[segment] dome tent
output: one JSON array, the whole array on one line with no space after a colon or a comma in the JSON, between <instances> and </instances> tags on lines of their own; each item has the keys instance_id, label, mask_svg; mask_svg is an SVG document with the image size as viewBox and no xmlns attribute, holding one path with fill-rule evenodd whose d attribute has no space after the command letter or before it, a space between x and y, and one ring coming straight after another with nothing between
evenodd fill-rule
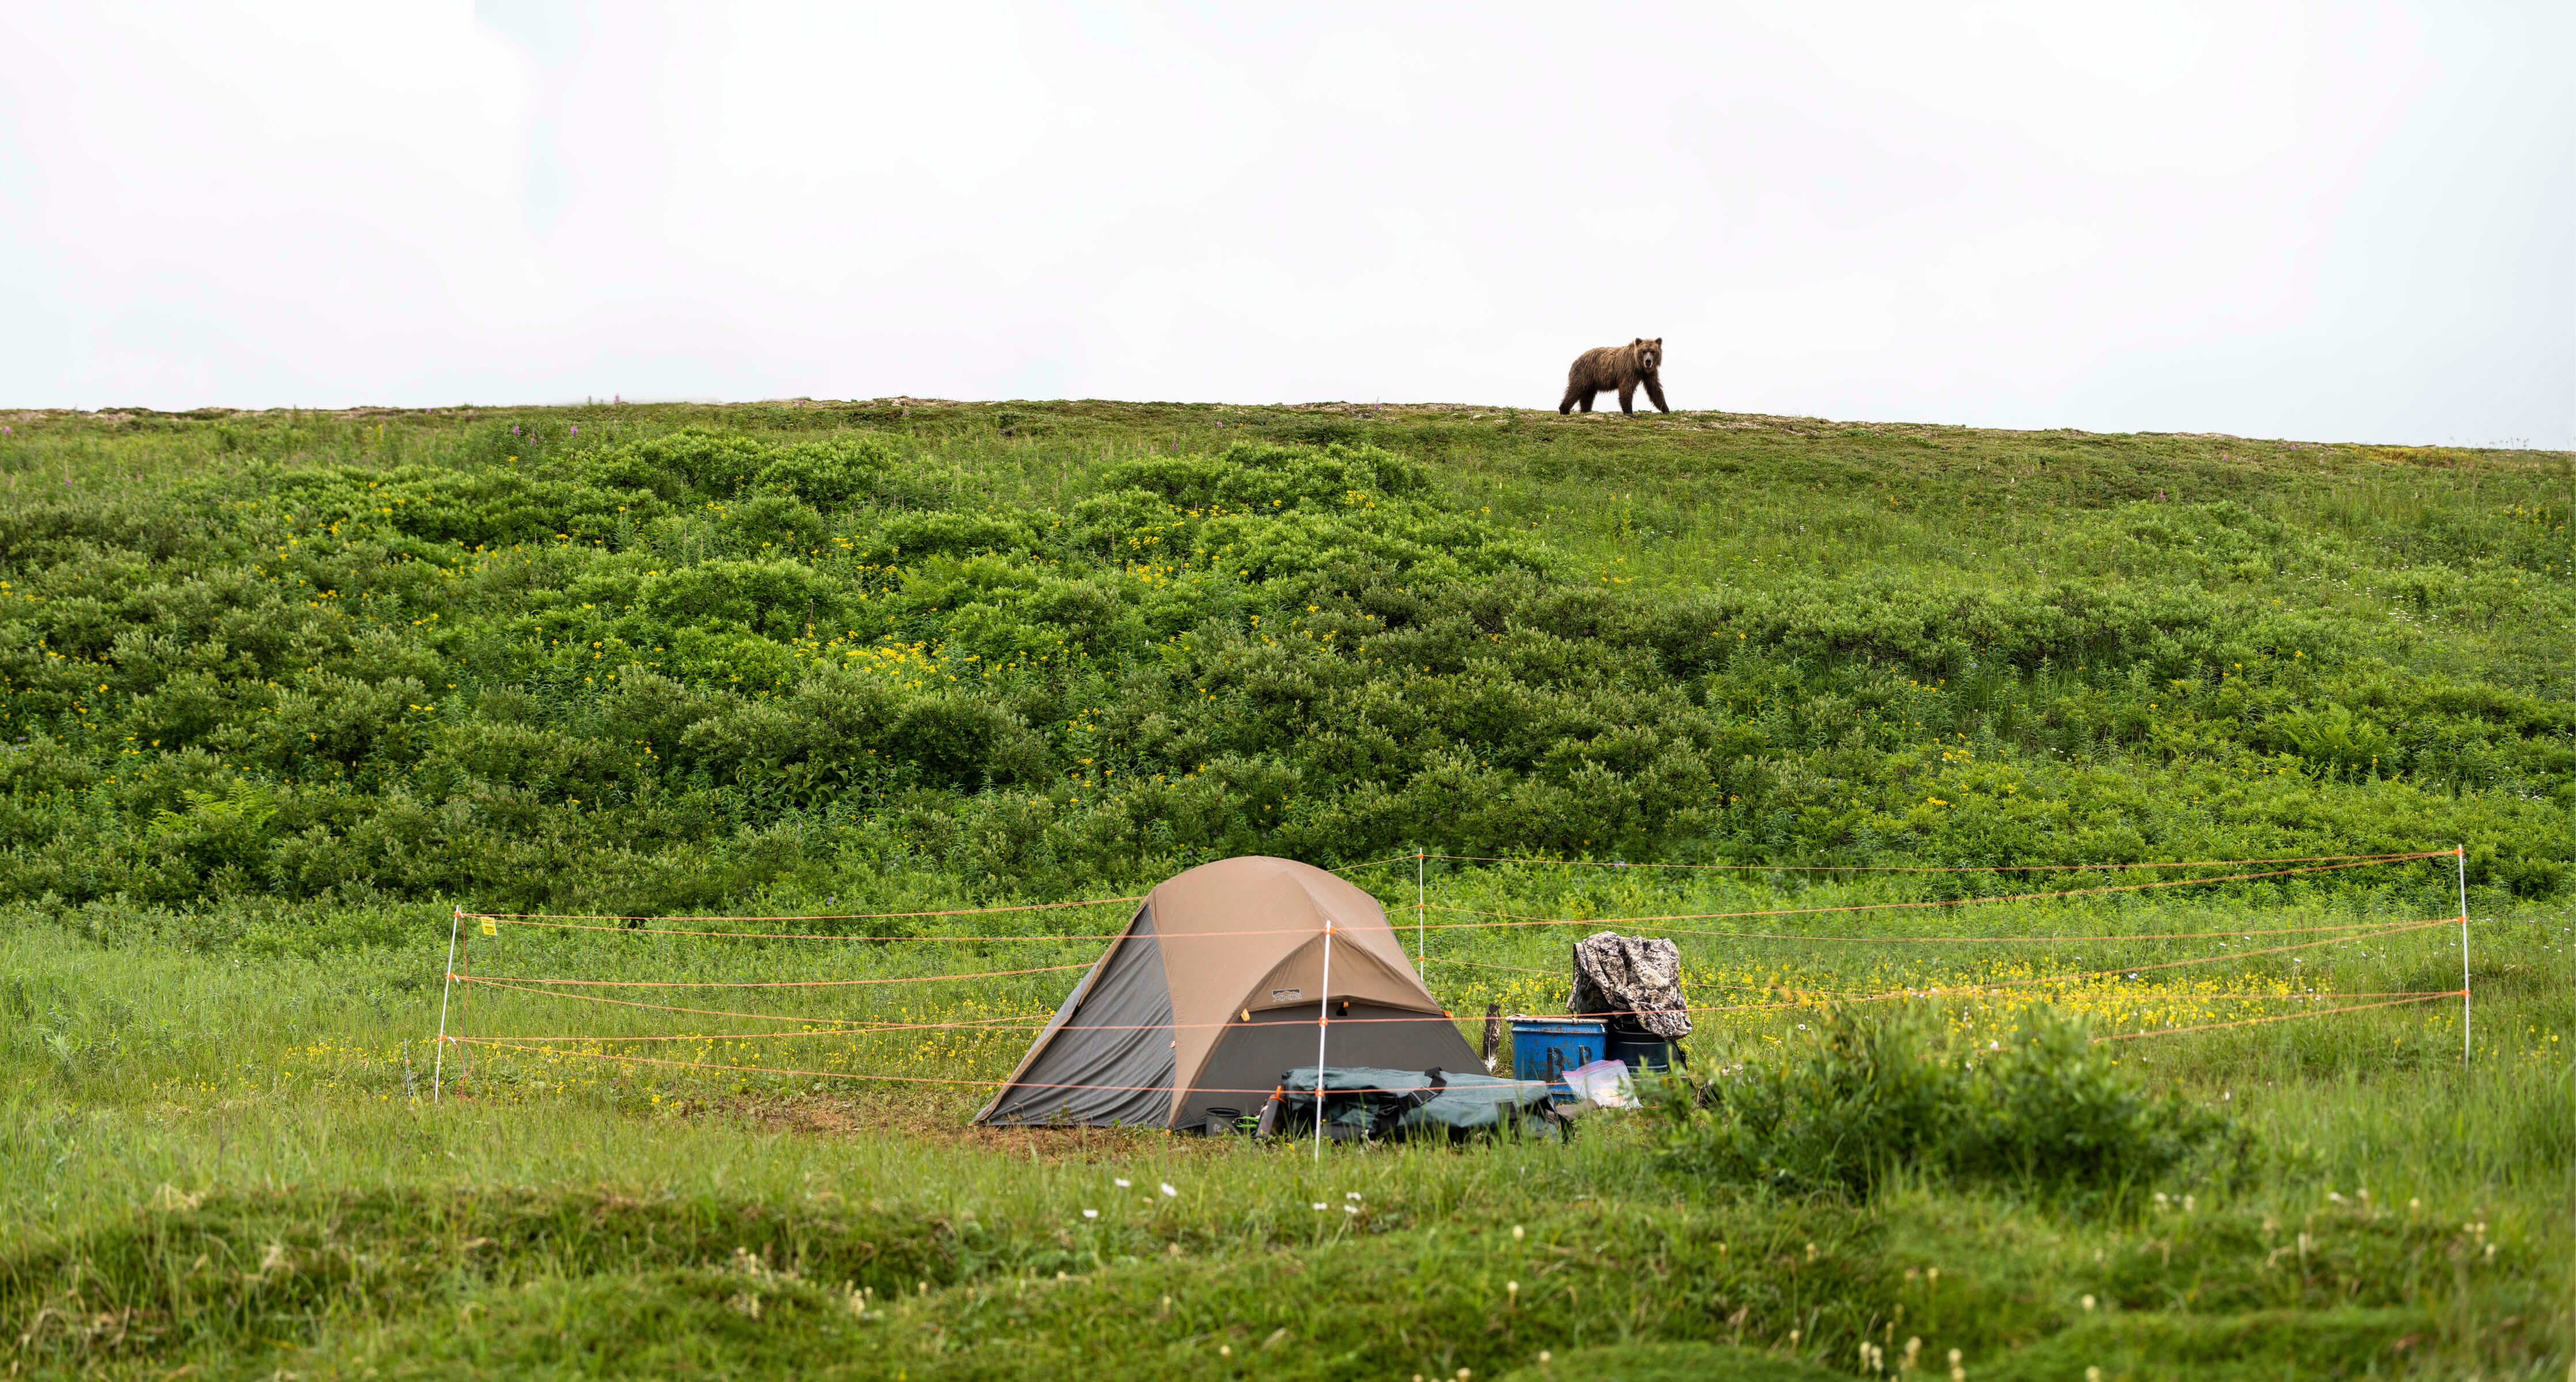
<instances>
[{"instance_id":1,"label":"dome tent","mask_svg":"<svg viewBox=\"0 0 2576 1382\"><path fill-rule=\"evenodd\" d=\"M1210 1118L1256 1113L1288 1069L1317 1065L1318 1023L1324 1025L1324 1065L1483 1072L1483 1063L1418 978L1376 899L1337 875L1298 862L1255 855L1197 867L1159 884L1072 992L976 1122L1004 1126L1068 1124L1196 1128ZM1330 991L1324 992L1328 946Z\"/></svg>"}]
</instances>

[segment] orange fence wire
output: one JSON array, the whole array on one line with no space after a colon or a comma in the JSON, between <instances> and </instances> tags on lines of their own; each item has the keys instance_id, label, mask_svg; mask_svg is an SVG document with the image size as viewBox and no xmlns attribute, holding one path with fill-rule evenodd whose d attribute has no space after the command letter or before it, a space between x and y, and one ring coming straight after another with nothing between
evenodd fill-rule
<instances>
[{"instance_id":1,"label":"orange fence wire","mask_svg":"<svg viewBox=\"0 0 2576 1382\"><path fill-rule=\"evenodd\" d=\"M1383 859L1331 868L1325 871L1337 874L1343 874L1361 869L1405 862L1413 862L1421 859L1446 857L1428 855L1406 854Z\"/></svg>"},{"instance_id":2,"label":"orange fence wire","mask_svg":"<svg viewBox=\"0 0 2576 1382\"><path fill-rule=\"evenodd\" d=\"M1881 1002L1907 998L1959 997L2043 984L2069 983L2290 951L2452 925L2456 918L2440 918L2388 927L2364 937L2339 937L2267 949L2021 979L1890 990L1872 994L1803 990L1780 986L1791 997L1771 1003L1685 1006L1684 1011L1701 1014L1818 1006L1834 1002ZM470 981L521 992L665 1011L772 1021L849 1023L857 1020L809 1016L785 1016L651 1005L552 990L518 987L520 981L487 977ZM867 1035L873 1030L1014 1030L998 1024L1037 1021L1052 1014L1028 1014L955 1023L903 1023L784 1035ZM2293 1000L2302 998L2389 996L2380 994L2354 993L2331 995L2177 995L2194 999ZM1172 1030L1235 1025L1222 1021L1196 1024L1092 1024L1096 1030ZM1371 1023L1476 1020L1444 1012L1437 1015L1335 1019L1341 1023ZM639 1038L505 1037L489 1041L707 1039L703 1037ZM2458 991L2407 995L2426 998L2458 996ZM1643 1015L1640 1011L1588 1014L1592 1016Z\"/></svg>"},{"instance_id":3,"label":"orange fence wire","mask_svg":"<svg viewBox=\"0 0 2576 1382\"><path fill-rule=\"evenodd\" d=\"M660 916L605 914L525 914L462 912L462 916L493 920L536 919L587 921L639 921L662 920L701 921L782 921L899 919L1020 912L1109 905L1143 901L1145 895L1087 900L909 912L735 916L675 914Z\"/></svg>"},{"instance_id":4,"label":"orange fence wire","mask_svg":"<svg viewBox=\"0 0 2576 1382\"><path fill-rule=\"evenodd\" d=\"M675 928L594 925L537 918L466 913L462 915L503 925L545 929L601 932L627 936L676 936L701 938L893 943L906 942L943 942L1098 941L1108 939L1119 933L1053 933L999 934L963 933L892 935L805 932L791 933L686 930ZM813 917L788 920L836 920L845 918ZM741 918L747 921L773 918Z\"/></svg>"},{"instance_id":5,"label":"orange fence wire","mask_svg":"<svg viewBox=\"0 0 2576 1382\"><path fill-rule=\"evenodd\" d=\"M1745 918L1939 908L2120 893L2317 873L2437 856L2422 854L2398 856L2343 856L2343 861L2259 872L2080 889L1939 899L1720 912L1578 918L1552 918L1429 904L1423 909L1492 920L1417 924L1417 929L1480 929ZM1001 934L963 933L897 936L680 930L672 928L580 925L584 920L645 920L649 918L570 918L544 914L465 913L461 915L499 924L646 936L857 942L1059 942L1108 940L1121 933ZM1678 931L1683 934L1735 939L1846 940L1898 943L1974 943L2148 939L2190 939L2220 932L2117 936L1823 936L1748 932ZM807 917L674 917L678 920L839 920L968 915L986 911L1014 911L1138 901L1142 898L1117 898L1083 902L935 912L819 915ZM1288 934L1299 927L1269 930L1158 933L1162 939ZM2337 928L2315 927L2243 934L2266 934ZM2356 923L2345 929L2358 929L2372 923Z\"/></svg>"},{"instance_id":6,"label":"orange fence wire","mask_svg":"<svg viewBox=\"0 0 2576 1382\"><path fill-rule=\"evenodd\" d=\"M627 988L737 988L750 989L854 987L967 980L1090 969L1091 962L1011 970L914 976L798 981L635 981L507 976L490 976L471 980L462 975L451 976L467 983L505 983L525 986L534 985Z\"/></svg>"},{"instance_id":7,"label":"orange fence wire","mask_svg":"<svg viewBox=\"0 0 2576 1382\"><path fill-rule=\"evenodd\" d=\"M655 1004L545 988L528 988L484 978L471 980L472 983L491 985L504 991L577 1001L655 1011L739 1018L749 1020L785 1022L848 1021L852 1019L819 1018L808 1015L782 1015ZM963 1026L1028 1019L1023 1015L975 1020ZM1029 1015L1042 1020L1051 1013Z\"/></svg>"},{"instance_id":8,"label":"orange fence wire","mask_svg":"<svg viewBox=\"0 0 2576 1382\"><path fill-rule=\"evenodd\" d=\"M2096 1042L2127 1040L2150 1036L2171 1035L2254 1025L2300 1018L2376 1009L2464 996L2465 990L2412 994L2387 1001L2303 1012L2278 1014L2226 1022L2108 1034L2092 1038Z\"/></svg>"},{"instance_id":9,"label":"orange fence wire","mask_svg":"<svg viewBox=\"0 0 2576 1382\"><path fill-rule=\"evenodd\" d=\"M722 1062L674 1060L609 1052L591 1052L540 1043L555 1041L602 1041L600 1037L512 1038L460 1036L446 1038L453 1043L545 1055L684 1069L777 1074L795 1077L991 1088L1015 1083L1009 1080L910 1076L860 1072L813 1070ZM2219 1023L2108 1034L2091 1038L2095 1043L2200 1032L2398 1006L2461 996L2463 991L2415 993L2387 1001L2289 1013ZM1018 1087L1073 1092L1170 1093L1175 1085L1120 1085L1018 1081ZM1223 1089L1193 1086L1192 1093L1264 1096L1276 1093L1276 1089ZM1400 1092L1396 1091L1356 1090L1341 1093ZM673 1039L743 1039L698 1037ZM1358 1021L1396 1019L1352 1019Z\"/></svg>"},{"instance_id":10,"label":"orange fence wire","mask_svg":"<svg viewBox=\"0 0 2576 1382\"><path fill-rule=\"evenodd\" d=\"M1006 1081L825 1071L696 1061L563 1049L565 1042L620 1043L805 1039L932 1031L1036 1032L1052 1014L1031 1013L953 1022L907 1022L753 1013L642 1002L570 990L587 988L854 988L1088 971L1090 963L950 974L804 981L657 981L474 975L468 947L449 978L470 991L474 986L659 1012L805 1025L808 1030L604 1036L447 1036L454 1044L633 1064L898 1083L996 1087ZM1489 919L1431 924L1426 930L1650 923L1946 907L2093 895L2270 878L2448 856L2448 850L2395 854L2157 863L1974 866L1652 865L1503 856L1408 855L1337 868L1337 873L1431 857L1450 861L1705 870L1934 873L2303 865L2249 873L2067 890L1918 901L1649 916L1550 918L1431 905L1424 909ZM1779 988L1777 1001L1689 1006L1692 1013L1750 1012L1915 998L1960 997L2252 958L2466 923L2465 916L2420 921L2129 935L1912 936L1819 935L1667 929L1673 934L1737 940L1906 943L2109 943L2335 933L2322 939L2173 960L2020 979L1902 989L1870 994ZM649 921L822 921L932 918L1116 905L1143 901L1142 895L1067 902L891 913L732 917L458 913L492 923L637 935L740 939L875 941L1108 941L1120 933L882 936L716 931L583 923ZM2383 1000L2212 1023L2105 1034L2097 1042L2207 1031L2465 997L2464 991L2175 995L2197 1000L2318 1002L2349 997ZM1163 1091L1170 1086L1034 1084L1031 1088L1117 1092ZM1345 1023L1461 1021L1445 1014L1338 1019ZM1430 956L1466 967L1532 973L1554 971ZM1174 1030L1235 1024L1116 1024L1114 1030ZM1247 936L1274 932L1168 933L1168 940L1194 935ZM1270 1089L1202 1091L1265 1096Z\"/></svg>"},{"instance_id":11,"label":"orange fence wire","mask_svg":"<svg viewBox=\"0 0 2576 1382\"><path fill-rule=\"evenodd\" d=\"M476 1039L483 1042L524 1045L569 1042L659 1043L843 1038L916 1031L1037 1032L1045 1029L1045 1013L1018 1017L947 1023L876 1023L792 1031L714 1032L666 1034L507 1034ZM2362 992L2297 994L2211 993L2174 995L2196 1002L2317 1002L2332 998L2388 998L2403 1003L2461 996L2459 990ZM1877 993L1805 992L1795 999L1763 1004L1699 1005L1651 1011L1702 1013L1754 1011L1925 996L1921 989ZM1475 1022L1475 1016L1446 1013L1333 1019L1333 1026ZM1170 1032L1230 1027L1236 1022L1085 1024L1081 1030ZM2372 1003L2248 1020L2254 1022L2399 1005L2394 1003ZM2200 1027L2162 1029L2097 1038L2105 1040L2174 1031L2210 1030L2249 1023L2229 1022ZM1581 1013L1586 1018L1647 1015L1649 1010ZM838 1019L808 1018L807 1022L832 1022ZM1950 990L1953 995L1975 990Z\"/></svg>"},{"instance_id":12,"label":"orange fence wire","mask_svg":"<svg viewBox=\"0 0 2576 1382\"><path fill-rule=\"evenodd\" d=\"M2231 867L2261 863L2305 863L2334 861L2389 862L2451 856L2450 850L2405 853L2198 861L2050 864L2012 864L1965 866L1867 866L1863 865L1642 863L1507 856L1424 855L1427 859L1582 867L1724 871L1796 872L1897 872L1920 873L2077 871L2196 867Z\"/></svg>"},{"instance_id":13,"label":"orange fence wire","mask_svg":"<svg viewBox=\"0 0 2576 1382\"><path fill-rule=\"evenodd\" d=\"M1749 871L1858 872L1915 872L1932 873L2230 867L2252 864L2316 864L2326 866L2047 893L2007 894L1916 903L1857 904L1845 907L1689 915L1704 917L1770 915L1912 906L1955 906L1972 902L2026 900L2251 879L2449 856L2450 850L2393 854L2289 857L2273 859L2046 865L1931 866L1631 864L1605 861L1553 860L1506 856L1404 855L1326 870L1337 873L1419 858L1620 868ZM460 916L511 924L672 921L836 921L914 919L1056 910L1143 902L1147 894L1084 900L899 912L755 915L672 914L668 915L502 913L462 911ZM1062 935L956 935L927 937L688 931L658 928L561 926L557 928L730 938L867 940L1057 940L1080 938ZM1690 919L1680 916L1631 920ZM1463 911L1434 905L1433 910Z\"/></svg>"},{"instance_id":14,"label":"orange fence wire","mask_svg":"<svg viewBox=\"0 0 2576 1382\"><path fill-rule=\"evenodd\" d=\"M1428 904L1428 909L1458 914L1499 918L1489 922L1433 924L1429 929L1600 924L1604 922L1658 922L1936 908L2129 892L2323 872L2366 866L2381 860L2369 860L2358 863L2337 863L2233 875L2046 892L1988 895L1960 898L1741 911L1592 918L1545 918ZM1844 939L1919 941L2022 940L2026 937L1950 937L1849 937ZM1784 936L1726 932L1682 932L1745 939L1820 939L1824 937Z\"/></svg>"}]
</instances>

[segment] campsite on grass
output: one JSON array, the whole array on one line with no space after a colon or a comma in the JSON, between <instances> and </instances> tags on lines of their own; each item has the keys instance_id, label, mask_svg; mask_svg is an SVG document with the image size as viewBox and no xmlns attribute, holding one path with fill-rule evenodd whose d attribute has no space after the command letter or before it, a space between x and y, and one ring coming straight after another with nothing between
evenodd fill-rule
<instances>
[{"instance_id":1,"label":"campsite on grass","mask_svg":"<svg viewBox=\"0 0 2576 1382\"><path fill-rule=\"evenodd\" d=\"M2576 1382L2576 81L2576 3L2147 6L906 4L628 0L103 5L0 3L0 812L0 1378L145 1382Z\"/></svg>"},{"instance_id":2,"label":"campsite on grass","mask_svg":"<svg viewBox=\"0 0 2576 1382\"><path fill-rule=\"evenodd\" d=\"M2571 613L2561 455L1877 427L1685 412L1618 431L1502 410L932 404L20 417L0 447L0 520L9 723L0 979L13 1098L0 1144L0 1310L26 1370L419 1373L1546 1377L2539 1375L2567 1356L2569 711L2556 650Z\"/></svg>"}]
</instances>

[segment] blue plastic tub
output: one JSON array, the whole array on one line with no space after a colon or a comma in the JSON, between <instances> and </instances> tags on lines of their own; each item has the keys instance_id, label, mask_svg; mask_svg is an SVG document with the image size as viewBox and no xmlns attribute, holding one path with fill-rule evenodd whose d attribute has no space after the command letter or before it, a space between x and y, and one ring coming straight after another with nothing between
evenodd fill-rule
<instances>
[{"instance_id":1,"label":"blue plastic tub","mask_svg":"<svg viewBox=\"0 0 2576 1382\"><path fill-rule=\"evenodd\" d=\"M1602 1020L1567 1017L1512 1017L1510 1021L1512 1066L1515 1078L1548 1081L1559 1096L1572 1097L1562 1078L1564 1072L1606 1057L1609 1050L1606 1025Z\"/></svg>"}]
</instances>

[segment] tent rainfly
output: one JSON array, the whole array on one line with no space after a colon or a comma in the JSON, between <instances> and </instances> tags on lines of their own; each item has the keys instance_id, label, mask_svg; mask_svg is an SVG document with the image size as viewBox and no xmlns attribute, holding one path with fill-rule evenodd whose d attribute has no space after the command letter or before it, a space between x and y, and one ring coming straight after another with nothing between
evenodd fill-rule
<instances>
[{"instance_id":1,"label":"tent rainfly","mask_svg":"<svg viewBox=\"0 0 2576 1382\"><path fill-rule=\"evenodd\" d=\"M1113 1125L1193 1128L1258 1112L1288 1069L1317 1065L1319 1022L1325 1044L1322 1064L1481 1073L1485 1067L1413 970L1377 901L1343 878L1304 863L1258 856L1227 859L1189 870L1158 885L1061 1006L995 1098L975 1118L988 1125Z\"/></svg>"}]
</instances>

